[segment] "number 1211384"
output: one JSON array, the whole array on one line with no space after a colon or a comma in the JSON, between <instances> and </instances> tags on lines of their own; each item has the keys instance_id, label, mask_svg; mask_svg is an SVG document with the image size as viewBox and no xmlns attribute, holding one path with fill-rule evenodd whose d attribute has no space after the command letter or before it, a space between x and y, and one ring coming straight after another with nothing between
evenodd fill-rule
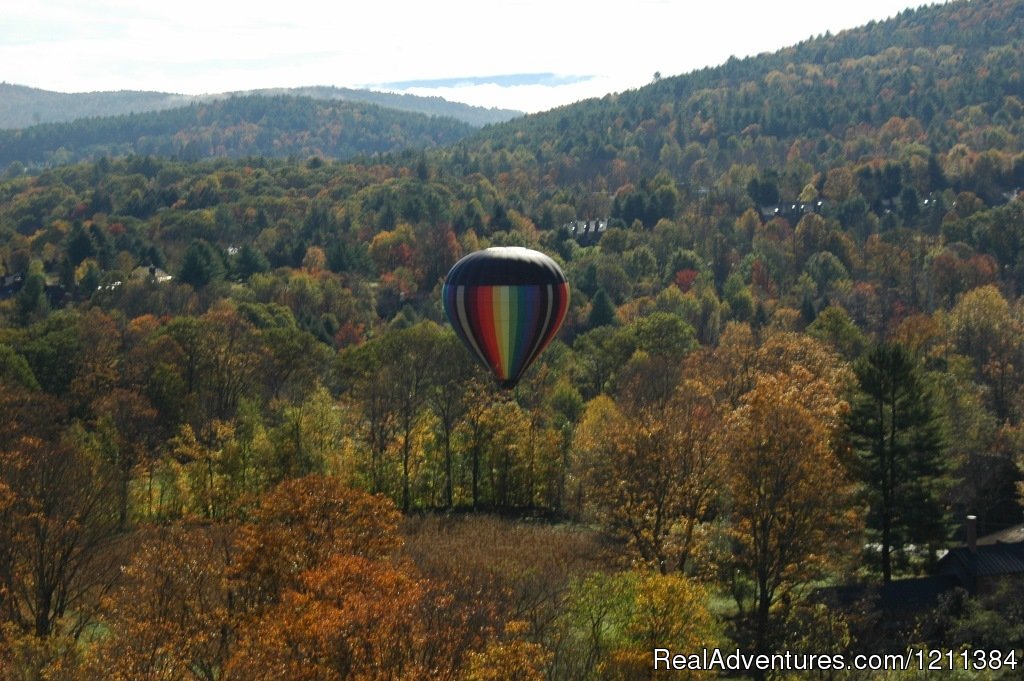
<instances>
[{"instance_id":1,"label":"number 1211384","mask_svg":"<svg viewBox=\"0 0 1024 681\"><path fill-rule=\"evenodd\" d=\"M918 668L922 670L949 670L960 669L968 671L1000 670L1004 668L1015 669L1017 665L1016 651L984 650L979 649L958 651L946 650L915 651L914 655L918 664Z\"/></svg>"}]
</instances>

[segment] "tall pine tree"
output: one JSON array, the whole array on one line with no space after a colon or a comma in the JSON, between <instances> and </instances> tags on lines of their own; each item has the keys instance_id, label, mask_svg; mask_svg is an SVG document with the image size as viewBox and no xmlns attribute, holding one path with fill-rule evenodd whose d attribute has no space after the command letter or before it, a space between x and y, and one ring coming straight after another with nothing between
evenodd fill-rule
<instances>
[{"instance_id":1,"label":"tall pine tree","mask_svg":"<svg viewBox=\"0 0 1024 681\"><path fill-rule=\"evenodd\" d=\"M876 347L855 366L860 389L851 411L851 431L858 455L859 475L864 484L869 510L867 525L879 547L883 582L888 583L892 578L894 554L899 554L909 544L934 546L947 538L948 519L941 496L948 485L940 427L931 396L914 359L906 348L898 344L883 344Z\"/></svg>"}]
</instances>

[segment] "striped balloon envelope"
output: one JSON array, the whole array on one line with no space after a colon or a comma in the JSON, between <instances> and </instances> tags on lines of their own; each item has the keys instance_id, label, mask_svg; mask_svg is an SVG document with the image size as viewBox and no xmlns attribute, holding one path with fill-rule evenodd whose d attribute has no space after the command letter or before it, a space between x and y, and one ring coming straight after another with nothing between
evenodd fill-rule
<instances>
[{"instance_id":1,"label":"striped balloon envelope","mask_svg":"<svg viewBox=\"0 0 1024 681\"><path fill-rule=\"evenodd\" d=\"M563 272L552 259L540 252L520 247L496 247L470 253L455 264L447 275L442 294L446 314L460 339L485 367L492 370L502 388L514 388L524 372L553 339L566 315L569 297L569 288Z\"/></svg>"}]
</instances>

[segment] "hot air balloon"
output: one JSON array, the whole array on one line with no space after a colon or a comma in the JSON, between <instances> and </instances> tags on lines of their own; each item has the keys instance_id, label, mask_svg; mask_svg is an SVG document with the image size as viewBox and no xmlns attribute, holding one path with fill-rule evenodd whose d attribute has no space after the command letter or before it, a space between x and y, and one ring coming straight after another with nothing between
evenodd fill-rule
<instances>
[{"instance_id":1,"label":"hot air balloon","mask_svg":"<svg viewBox=\"0 0 1024 681\"><path fill-rule=\"evenodd\" d=\"M484 366L494 373L500 386L507 389L514 387L528 367L554 338L567 312L569 291L565 276L557 264L543 253L520 247L494 247L469 254L456 263L448 273L442 295L446 314L460 339Z\"/></svg>"}]
</instances>

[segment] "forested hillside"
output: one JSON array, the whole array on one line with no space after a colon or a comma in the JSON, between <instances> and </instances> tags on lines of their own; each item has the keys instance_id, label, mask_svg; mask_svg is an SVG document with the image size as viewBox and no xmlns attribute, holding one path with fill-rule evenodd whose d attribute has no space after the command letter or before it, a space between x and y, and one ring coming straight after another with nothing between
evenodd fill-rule
<instances>
[{"instance_id":1,"label":"forested hillside","mask_svg":"<svg viewBox=\"0 0 1024 681\"><path fill-rule=\"evenodd\" d=\"M66 123L43 124L20 130L0 131L0 166L19 168L60 164L104 157L149 154L194 161L207 158L257 156L306 158L314 155L342 159L413 149L424 149L452 143L472 132L471 125L451 119L397 111L369 104L319 100L281 95L272 97L249 95L164 111L124 116L81 119Z\"/></svg>"},{"instance_id":2,"label":"forested hillside","mask_svg":"<svg viewBox=\"0 0 1024 681\"><path fill-rule=\"evenodd\" d=\"M489 132L467 146L466 170L484 169L496 159L514 159L536 189L552 186L619 195L624 185L664 173L690 191L721 185L724 175L772 170L768 188L778 187L784 200L795 200L811 178L834 167L858 167L872 161L899 165L902 175L913 174L919 192L931 189L926 179L933 155L944 154L943 169L955 179L973 183L965 188L991 193L989 199L1022 183L1021 169L1013 167L1021 135L1019 102L1024 93L1020 70L1023 9L1019 3L961 3L907 12L897 20L810 41L775 54L739 60L683 76L664 79L648 87L527 118ZM974 178L974 158L989 151L978 170L991 175ZM732 192L744 201L746 185L740 182ZM875 199L879 191L867 191L866 198Z\"/></svg>"},{"instance_id":3,"label":"forested hillside","mask_svg":"<svg viewBox=\"0 0 1024 681\"><path fill-rule=\"evenodd\" d=\"M944 585L918 601L877 599L948 565L944 551L963 543L965 515L975 515L981 535L1020 523L1024 472L1024 94L1021 83L1024 1L976 0L909 11L892 20L485 129L455 142L433 137L430 149L335 160L317 136L323 104L294 100L296 122L275 130L260 147L295 144L293 155L187 160L184 147L259 134L232 118L230 101L210 109L210 132L131 154L8 174L0 184L0 412L0 678L169 678L650 679L653 648L830 654L983 649L1021 665L1024 645L1020 574L972 596ZM562 332L514 391L500 391L445 324L439 295L445 274L462 255L492 245L529 245L558 259L571 285L570 309ZM746 678L867 678L849 668L802 675L740 674ZM944 672L950 678L1017 678L1019 670ZM877 678L919 679L914 670Z\"/></svg>"},{"instance_id":4,"label":"forested hillside","mask_svg":"<svg viewBox=\"0 0 1024 681\"><path fill-rule=\"evenodd\" d=\"M252 95L269 97L280 96L308 97L315 99L369 103L400 111L452 118L480 127L484 125L506 121L519 116L521 112L475 107L438 98L331 87L280 88L242 92L202 95L184 95L168 93L124 91L110 92L60 93L0 82L0 129L13 129L29 127L41 123L61 123L83 118L110 117L170 109L238 96Z\"/></svg>"},{"instance_id":5,"label":"forested hillside","mask_svg":"<svg viewBox=\"0 0 1024 681\"><path fill-rule=\"evenodd\" d=\"M324 86L310 86L308 87L269 89L238 93L268 96L287 95L326 100L339 100L370 103L387 108L409 112L456 119L476 127L505 122L523 115L520 111L495 108L485 108L446 100L436 96L423 96Z\"/></svg>"}]
</instances>

